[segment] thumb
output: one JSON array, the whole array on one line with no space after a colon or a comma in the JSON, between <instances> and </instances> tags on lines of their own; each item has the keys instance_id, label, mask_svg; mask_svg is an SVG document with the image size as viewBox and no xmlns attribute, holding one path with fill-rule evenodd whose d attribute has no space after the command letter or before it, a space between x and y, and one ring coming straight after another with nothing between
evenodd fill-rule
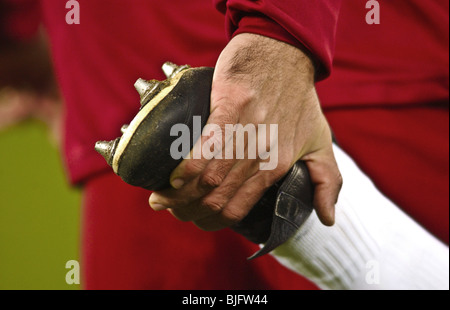
<instances>
[{"instance_id":1,"label":"thumb","mask_svg":"<svg viewBox=\"0 0 450 310\"><path fill-rule=\"evenodd\" d=\"M338 199L339 193L343 184L343 180L334 157L331 145L328 149L309 154L303 158L307 164L310 174L311 180L315 186L314 193L314 207L319 218L322 223L327 226L332 226L335 221L335 205Z\"/></svg>"}]
</instances>

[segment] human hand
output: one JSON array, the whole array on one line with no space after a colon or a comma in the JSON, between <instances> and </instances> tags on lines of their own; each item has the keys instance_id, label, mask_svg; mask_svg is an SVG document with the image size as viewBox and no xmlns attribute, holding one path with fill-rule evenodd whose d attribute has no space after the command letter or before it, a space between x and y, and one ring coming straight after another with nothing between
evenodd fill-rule
<instances>
[{"instance_id":1,"label":"human hand","mask_svg":"<svg viewBox=\"0 0 450 310\"><path fill-rule=\"evenodd\" d=\"M271 170L260 170L260 164L266 161L261 158L251 159L247 156L242 159L209 159L205 158L195 159L191 152L190 158L186 159L172 172L171 179L172 188L153 193L150 198L150 204L155 211L167 209L177 218L184 221L192 221L200 228L206 230L216 230L230 226L242 220L270 186L283 177L297 160L303 159L309 168L311 179L315 187L314 207L323 224L331 226L334 222L334 208L342 183L342 179L333 155L331 133L321 109L314 85L314 68L310 59L300 50L285 43L255 34L240 34L232 39L219 57L214 74L211 96L211 113L207 124L217 124L224 134L226 124L253 124L278 125L278 137L275 149L273 143L269 145L271 156L277 156L278 164ZM215 138L215 134L198 139L201 147ZM249 138L245 142L245 151L248 156ZM221 147L225 155L225 142Z\"/></svg>"}]
</instances>

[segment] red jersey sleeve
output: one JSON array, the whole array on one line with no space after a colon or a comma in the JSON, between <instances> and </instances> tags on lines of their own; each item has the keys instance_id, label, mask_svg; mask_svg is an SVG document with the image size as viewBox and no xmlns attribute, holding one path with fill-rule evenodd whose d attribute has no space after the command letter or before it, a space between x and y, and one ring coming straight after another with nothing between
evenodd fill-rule
<instances>
[{"instance_id":1,"label":"red jersey sleeve","mask_svg":"<svg viewBox=\"0 0 450 310\"><path fill-rule=\"evenodd\" d=\"M335 41L336 28L341 0L258 0L213 0L218 10L225 14L227 35L231 38L240 33L253 33L267 36L285 42L302 49L309 53L315 63L317 71L317 80L321 80L328 76L331 70Z\"/></svg>"}]
</instances>

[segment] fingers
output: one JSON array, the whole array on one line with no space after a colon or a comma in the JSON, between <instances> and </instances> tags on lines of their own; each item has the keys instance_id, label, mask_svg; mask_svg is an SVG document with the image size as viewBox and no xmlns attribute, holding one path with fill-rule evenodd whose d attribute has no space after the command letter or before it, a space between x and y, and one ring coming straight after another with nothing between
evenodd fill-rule
<instances>
[{"instance_id":1,"label":"fingers","mask_svg":"<svg viewBox=\"0 0 450 310\"><path fill-rule=\"evenodd\" d=\"M207 231L212 231L222 229L236 224L246 217L255 204L259 201L272 182L268 182L263 175L258 173L246 181L229 201L220 213L219 213L194 221L195 226Z\"/></svg>"},{"instance_id":2,"label":"fingers","mask_svg":"<svg viewBox=\"0 0 450 310\"><path fill-rule=\"evenodd\" d=\"M173 215L183 221L194 221L212 215L219 213L224 209L227 204L235 195L238 190L249 178L257 172L258 168L257 162L250 160L238 162L230 171L221 184L210 191L206 190L201 180L204 176L202 174L178 190L172 189L166 190L161 192L153 193L150 199L150 203L154 209L159 210L170 208ZM209 168L204 172L206 176L209 169L214 169L215 168ZM201 196L197 198L199 192L204 192Z\"/></svg>"},{"instance_id":3,"label":"fingers","mask_svg":"<svg viewBox=\"0 0 450 310\"><path fill-rule=\"evenodd\" d=\"M178 208L190 205L191 204L221 185L227 175L234 165L234 161L230 160L212 160L209 165L203 168L199 165L200 161L194 160L186 160L187 164L184 169L188 172L184 175L194 174L191 171L195 169L195 175L192 179L190 178L189 182L177 188L170 188L166 190L155 192L150 196L150 204L153 209L157 211L169 208Z\"/></svg>"},{"instance_id":4,"label":"fingers","mask_svg":"<svg viewBox=\"0 0 450 310\"><path fill-rule=\"evenodd\" d=\"M334 207L342 181L332 153L330 135L324 134L329 129L320 108L320 104L314 88L314 68L309 58L300 51L274 40L252 35L239 35L232 40L223 51L216 65L211 92L211 114L199 140L191 151L189 159L183 160L171 174L170 181L173 188L153 194L150 198L150 203L155 210L167 209L180 220L192 221L201 228L208 230L216 230L242 220L267 189L286 173L295 161L307 154L307 161L315 188L315 208L322 222L327 225L334 224ZM233 146L231 160L225 141L230 141L226 129L235 126L237 132L250 136L250 132L255 132L253 140L248 138L246 142L236 140L238 135L232 128ZM250 160L245 156L256 152L249 152L258 146L258 152L264 150L264 146L260 148L260 141L270 148L269 156ZM260 140L259 125L271 126L270 135ZM300 70L292 70L294 62ZM244 152L244 159L240 156Z\"/></svg>"},{"instance_id":5,"label":"fingers","mask_svg":"<svg viewBox=\"0 0 450 310\"><path fill-rule=\"evenodd\" d=\"M206 167L210 165L210 169L207 170L200 182L200 187L205 187L205 190L210 190L219 185L235 162L231 160L227 160L220 162L211 159L215 157L224 158L228 150L225 147L228 141L234 137L228 133L226 129L227 124L236 124L239 120L239 114L233 109L226 109L219 107L211 112L208 122L204 128L200 139L196 142L187 159L183 160L172 173L170 179L172 187L178 189L200 175L205 171ZM230 108L231 103L223 103ZM217 175L213 175L215 171Z\"/></svg>"},{"instance_id":6,"label":"fingers","mask_svg":"<svg viewBox=\"0 0 450 310\"><path fill-rule=\"evenodd\" d=\"M314 207L319 218L322 223L327 226L332 226L335 221L335 205L338 199L338 196L343 183L343 180L338 168L336 161L333 154L332 148L331 147L324 151L318 152L304 157L310 173L311 180L315 186L314 195Z\"/></svg>"},{"instance_id":7,"label":"fingers","mask_svg":"<svg viewBox=\"0 0 450 310\"><path fill-rule=\"evenodd\" d=\"M238 188L242 184L237 184L232 182L226 181L219 187L204 197L188 205L184 206L177 206L169 211L178 219L184 221L194 221L220 213L224 210L229 199L234 195Z\"/></svg>"},{"instance_id":8,"label":"fingers","mask_svg":"<svg viewBox=\"0 0 450 310\"><path fill-rule=\"evenodd\" d=\"M263 174L259 173L254 175L242 184L237 185L232 182L224 182L223 191L222 188L214 191L203 199L199 205L210 209L215 208L216 212L212 212L207 215L203 214L197 214L197 218L192 217L192 212L187 208L180 208L169 210L175 217L182 220L192 221L198 227L207 231L213 231L225 228L233 225L241 221L250 211L263 195L272 182L266 181Z\"/></svg>"},{"instance_id":9,"label":"fingers","mask_svg":"<svg viewBox=\"0 0 450 310\"><path fill-rule=\"evenodd\" d=\"M160 210L168 208L177 208L190 205L220 186L228 176L235 165L237 161L233 155L228 159L223 159L227 153L231 141L232 150L234 150L234 144L233 131L228 131L226 127L230 124L238 123L239 117L235 109L228 109L233 103L222 102L220 106L214 109L211 114L206 125L203 130L201 139L199 139L192 150L189 157L181 162L179 166L173 171L170 178L173 189L153 193L150 199L150 205L156 210ZM246 164L241 163L235 167L235 172L228 178L237 186L243 183L252 173ZM213 204L210 208L207 203L203 209L216 210ZM227 108L221 108L221 106L227 106ZM194 215L198 213L194 211Z\"/></svg>"}]
</instances>

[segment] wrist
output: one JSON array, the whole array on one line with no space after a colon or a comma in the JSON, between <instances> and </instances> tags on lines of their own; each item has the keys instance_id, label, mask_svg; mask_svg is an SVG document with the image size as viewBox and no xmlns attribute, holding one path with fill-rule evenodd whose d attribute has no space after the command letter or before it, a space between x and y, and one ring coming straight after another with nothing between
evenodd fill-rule
<instances>
[{"instance_id":1,"label":"wrist","mask_svg":"<svg viewBox=\"0 0 450 310\"><path fill-rule=\"evenodd\" d=\"M241 77L255 75L268 78L273 79L284 79L287 77L292 77L292 83L300 82L304 85L314 86L315 70L313 62L310 56L303 50L283 41L270 37L259 34L258 33L237 33L231 40L220 56L219 61L227 64L226 72L233 77L237 76Z\"/></svg>"},{"instance_id":2,"label":"wrist","mask_svg":"<svg viewBox=\"0 0 450 310\"><path fill-rule=\"evenodd\" d=\"M298 39L276 22L264 16L256 15L248 15L241 18L239 22L238 27L232 34L232 38L242 34L251 34L258 35L269 38L281 43L284 43L283 47L289 46L289 48L294 48L308 58L309 62L311 63L314 75L314 80L319 80L324 78L327 70L322 66L320 60L316 57L314 55L304 42Z\"/></svg>"}]
</instances>

